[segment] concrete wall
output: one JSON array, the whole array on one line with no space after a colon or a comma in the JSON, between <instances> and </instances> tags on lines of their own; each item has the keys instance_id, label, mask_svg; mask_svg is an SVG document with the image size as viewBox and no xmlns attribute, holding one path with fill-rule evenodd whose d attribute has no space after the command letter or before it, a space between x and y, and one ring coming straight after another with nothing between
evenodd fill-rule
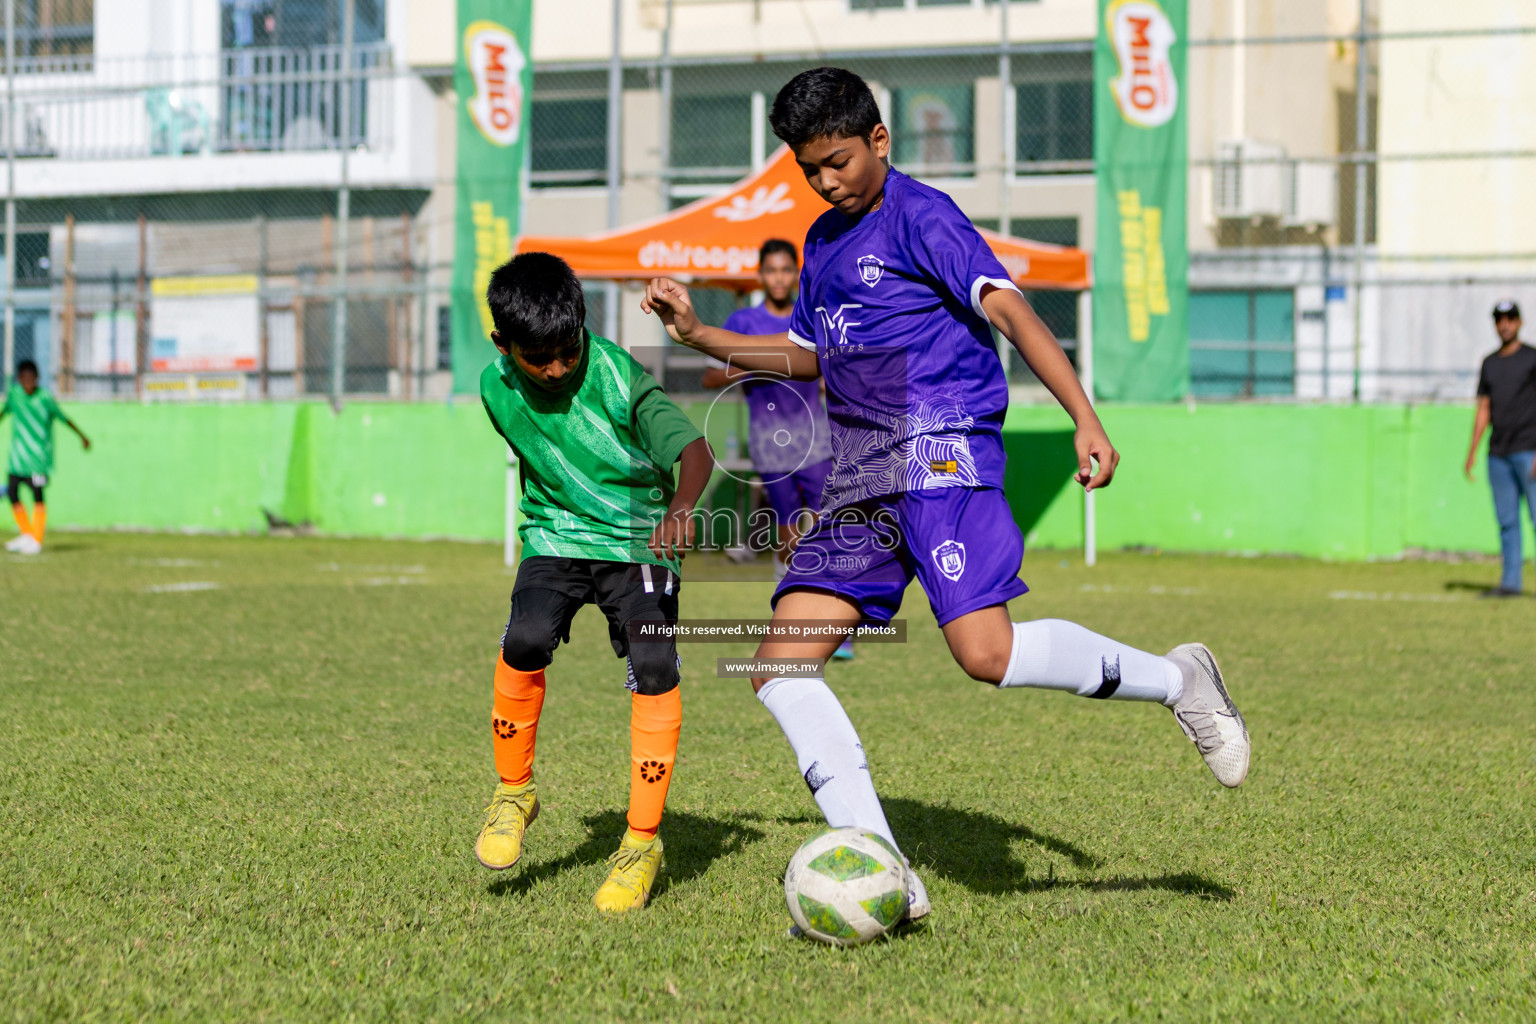
<instances>
[{"instance_id":1,"label":"concrete wall","mask_svg":"<svg viewBox=\"0 0 1536 1024\"><path fill-rule=\"evenodd\" d=\"M1498 550L1492 504L1481 463L1474 484L1460 476L1472 417L1468 406L1309 406L1213 404L1195 407L1108 407L1100 412L1124 459L1117 479L1099 498L1099 545L1108 549L1139 545L1167 550L1254 554L1293 554L1347 560L1396 557L1412 549L1490 553ZM1068 424L1056 409L1033 407L1010 410L1007 436L1010 453L1010 499L1018 515L1023 503L1041 504L1038 490L1055 488L1036 522L1025 522L1031 541L1044 546L1078 546L1081 542L1081 492L1052 482L1071 469ZM1057 465L1042 476L1028 464L1030 453L1048 452Z\"/></svg>"},{"instance_id":2,"label":"concrete wall","mask_svg":"<svg viewBox=\"0 0 1536 1024\"><path fill-rule=\"evenodd\" d=\"M1380 151L1385 155L1410 153L1463 154L1536 150L1536 38L1526 34L1455 39L1406 39L1380 45ZM1522 158L1471 161L1453 158L1422 161L1387 160L1380 168L1380 204L1385 212L1379 231L1381 253L1391 256L1451 257L1475 254L1530 254L1536 229L1536 205L1528 201L1528 186L1536 169L1536 159ZM1445 4L1429 0L1394 0L1382 7L1381 28L1390 33L1429 31L1454 23L1460 29L1511 28L1530 24L1531 6L1527 0L1469 0L1455 5L1453 18Z\"/></svg>"},{"instance_id":3,"label":"concrete wall","mask_svg":"<svg viewBox=\"0 0 1536 1024\"><path fill-rule=\"evenodd\" d=\"M185 407L116 405L74 406L70 410L98 444L86 455L65 431L58 436L59 466L49 493L51 523L66 527L234 531L265 530L264 509L330 534L498 540L504 516L505 454L476 402L422 405L351 404L338 415L320 403ZM1296 554L1339 559L1391 558L1413 548L1491 552L1498 548L1491 503L1481 468L1473 484L1459 474L1471 418L1466 406L1287 406L1216 405L1107 407L1103 417L1124 458L1118 478L1099 500L1100 546L1107 549L1136 545L1183 551ZM1068 479L1074 467L1069 420L1053 406L1021 406L1010 411L1006 432L1009 498L1032 546L1076 547L1082 544L1082 495ZM740 426L718 410L708 421L713 436ZM697 403L690 412L703 423L708 403Z\"/></svg>"}]
</instances>

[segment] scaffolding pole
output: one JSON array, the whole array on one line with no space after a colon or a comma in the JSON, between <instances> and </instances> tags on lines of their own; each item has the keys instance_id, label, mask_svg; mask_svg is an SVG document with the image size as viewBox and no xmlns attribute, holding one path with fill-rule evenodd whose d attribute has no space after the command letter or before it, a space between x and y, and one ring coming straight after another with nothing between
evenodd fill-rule
<instances>
[{"instance_id":1,"label":"scaffolding pole","mask_svg":"<svg viewBox=\"0 0 1536 1024\"><path fill-rule=\"evenodd\" d=\"M337 201L338 222L333 319L331 393L332 407L339 409L344 395L348 321L348 304L347 299L349 246L351 126L355 13L355 0L344 0L341 83L338 122L340 138L340 182Z\"/></svg>"},{"instance_id":2,"label":"scaffolding pole","mask_svg":"<svg viewBox=\"0 0 1536 1024\"><path fill-rule=\"evenodd\" d=\"M619 227L620 215L623 79L622 44L622 0L612 0L612 35L610 61L608 70L607 165L607 225L610 230ZM619 287L616 281L607 281L604 288L604 335L615 342L619 342Z\"/></svg>"},{"instance_id":3,"label":"scaffolding pole","mask_svg":"<svg viewBox=\"0 0 1536 1024\"><path fill-rule=\"evenodd\" d=\"M5 0L6 118L6 152L7 186L5 209L4 239L6 280L4 294L3 363L0 367L0 381L8 381L14 369L15 349L16 216L15 187L15 110L14 79L15 47L14 0Z\"/></svg>"}]
</instances>

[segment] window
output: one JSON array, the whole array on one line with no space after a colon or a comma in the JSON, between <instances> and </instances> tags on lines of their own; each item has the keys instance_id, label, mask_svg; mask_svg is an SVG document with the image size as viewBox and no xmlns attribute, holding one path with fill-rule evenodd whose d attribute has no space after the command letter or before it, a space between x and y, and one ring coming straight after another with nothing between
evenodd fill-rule
<instances>
[{"instance_id":1,"label":"window","mask_svg":"<svg viewBox=\"0 0 1536 1024\"><path fill-rule=\"evenodd\" d=\"M583 283L582 288L586 311L584 323L585 328L594 334L602 336L604 329L607 289L602 283Z\"/></svg>"},{"instance_id":2,"label":"window","mask_svg":"<svg viewBox=\"0 0 1536 1024\"><path fill-rule=\"evenodd\" d=\"M1065 342L1068 355L1075 367L1077 358L1075 342L1079 333L1078 302L1079 292L1048 290L1026 292L1026 297L1036 314L1058 340ZM1011 220L1009 234L1019 238L1059 245L1076 246L1078 238L1078 220L1074 217L1053 218L1016 218ZM1015 382L1032 380L1033 375L1015 352L1009 351L1007 365L1009 379ZM973 222L979 227L998 231L998 220L977 218Z\"/></svg>"},{"instance_id":3,"label":"window","mask_svg":"<svg viewBox=\"0 0 1536 1024\"><path fill-rule=\"evenodd\" d=\"M343 53L343 0L220 0L220 109L214 124L200 102L169 88L152 89L146 94L155 142L151 152L190 153L209 145L206 136L213 132L212 148L224 151L314 150L376 143L369 130L370 93L366 79L344 85L338 79ZM385 36L385 0L354 0L353 46L354 71L365 75L390 63ZM347 109L348 139L340 139L342 107Z\"/></svg>"},{"instance_id":4,"label":"window","mask_svg":"<svg viewBox=\"0 0 1536 1024\"><path fill-rule=\"evenodd\" d=\"M50 281L50 235L46 232L17 233L16 239L17 257L15 272L15 284L21 287L46 287Z\"/></svg>"},{"instance_id":5,"label":"window","mask_svg":"<svg viewBox=\"0 0 1536 1024\"><path fill-rule=\"evenodd\" d=\"M25 57L92 55L94 45L94 0L15 0L15 18L18 56Z\"/></svg>"},{"instance_id":6,"label":"window","mask_svg":"<svg viewBox=\"0 0 1536 1024\"><path fill-rule=\"evenodd\" d=\"M671 122L672 142L671 164L675 168L716 168L730 170L734 176L751 166L752 142L752 97L749 93L730 95L690 95L674 97Z\"/></svg>"},{"instance_id":7,"label":"window","mask_svg":"<svg viewBox=\"0 0 1536 1024\"><path fill-rule=\"evenodd\" d=\"M1077 247L1079 238L1079 223L1076 217L1055 217L1051 218L1016 218L1011 221L1010 233L1016 237L1057 245Z\"/></svg>"},{"instance_id":8,"label":"window","mask_svg":"<svg viewBox=\"0 0 1536 1024\"><path fill-rule=\"evenodd\" d=\"M343 44L344 0L221 0L221 45L227 50L276 47L289 48L335 45ZM385 37L385 0L354 0L354 43L363 44L382 41ZM46 3L50 0L28 0L35 3ZM61 0L51 0L56 6Z\"/></svg>"},{"instance_id":9,"label":"window","mask_svg":"<svg viewBox=\"0 0 1536 1024\"><path fill-rule=\"evenodd\" d=\"M1082 59L1081 77L1022 83L1016 87L1016 157L1019 173L1031 173L1030 164L1043 162L1084 161L1090 163L1081 170L1090 172L1093 153L1092 91L1091 64ZM1051 168L1058 172L1063 168Z\"/></svg>"},{"instance_id":10,"label":"window","mask_svg":"<svg viewBox=\"0 0 1536 1024\"><path fill-rule=\"evenodd\" d=\"M550 184L590 184L602 182L606 178L607 128L607 98L570 98L541 96L536 90L531 105L530 161L535 183Z\"/></svg>"},{"instance_id":11,"label":"window","mask_svg":"<svg viewBox=\"0 0 1536 1024\"><path fill-rule=\"evenodd\" d=\"M1058 339L1077 339L1079 335L1078 304L1078 292L1051 290L1028 293L1028 298L1036 313ZM1076 217L1059 217L1055 218L1016 218L1012 220L1011 233L1017 237L1056 245L1077 246L1079 238L1079 223ZM1076 353L1074 348L1071 352L1075 366Z\"/></svg>"},{"instance_id":12,"label":"window","mask_svg":"<svg viewBox=\"0 0 1536 1024\"><path fill-rule=\"evenodd\" d=\"M1191 292L1189 298L1189 320L1192 393L1201 397L1289 396L1295 392L1294 347L1294 294L1290 291L1236 291Z\"/></svg>"},{"instance_id":13,"label":"window","mask_svg":"<svg viewBox=\"0 0 1536 1024\"><path fill-rule=\"evenodd\" d=\"M435 364L437 370L452 370L452 313L451 306L447 304L438 306L437 315L437 347Z\"/></svg>"},{"instance_id":14,"label":"window","mask_svg":"<svg viewBox=\"0 0 1536 1024\"><path fill-rule=\"evenodd\" d=\"M893 163L919 173L971 173L974 156L974 92L970 84L932 87L905 87L892 89L892 105Z\"/></svg>"}]
</instances>

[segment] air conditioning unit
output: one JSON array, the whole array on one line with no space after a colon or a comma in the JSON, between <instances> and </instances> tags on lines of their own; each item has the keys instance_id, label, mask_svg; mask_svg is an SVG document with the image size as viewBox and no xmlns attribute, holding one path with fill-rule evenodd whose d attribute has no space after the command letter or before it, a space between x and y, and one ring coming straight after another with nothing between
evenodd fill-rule
<instances>
[{"instance_id":1,"label":"air conditioning unit","mask_svg":"<svg viewBox=\"0 0 1536 1024\"><path fill-rule=\"evenodd\" d=\"M1282 146L1250 140L1236 140L1219 144L1214 177L1215 210L1217 217L1230 219L1281 218L1286 208L1286 153Z\"/></svg>"},{"instance_id":2,"label":"air conditioning unit","mask_svg":"<svg viewBox=\"0 0 1536 1024\"><path fill-rule=\"evenodd\" d=\"M1283 220L1284 226L1311 228L1328 226L1334 223L1337 210L1338 168L1332 163L1297 161L1287 165L1286 205Z\"/></svg>"}]
</instances>

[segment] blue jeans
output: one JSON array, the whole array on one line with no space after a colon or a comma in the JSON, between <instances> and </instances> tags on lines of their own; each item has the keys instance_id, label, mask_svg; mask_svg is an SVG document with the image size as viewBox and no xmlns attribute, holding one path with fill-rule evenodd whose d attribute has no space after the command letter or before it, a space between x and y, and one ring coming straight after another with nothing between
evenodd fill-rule
<instances>
[{"instance_id":1,"label":"blue jeans","mask_svg":"<svg viewBox=\"0 0 1536 1024\"><path fill-rule=\"evenodd\" d=\"M1525 498L1528 513L1536 525L1536 484L1531 478L1533 465L1536 461L1536 451L1523 451L1504 456L1488 455L1487 466L1499 528L1502 557L1502 574L1500 586L1506 589L1517 590L1521 588L1523 563L1522 540L1519 516L1521 495Z\"/></svg>"}]
</instances>

